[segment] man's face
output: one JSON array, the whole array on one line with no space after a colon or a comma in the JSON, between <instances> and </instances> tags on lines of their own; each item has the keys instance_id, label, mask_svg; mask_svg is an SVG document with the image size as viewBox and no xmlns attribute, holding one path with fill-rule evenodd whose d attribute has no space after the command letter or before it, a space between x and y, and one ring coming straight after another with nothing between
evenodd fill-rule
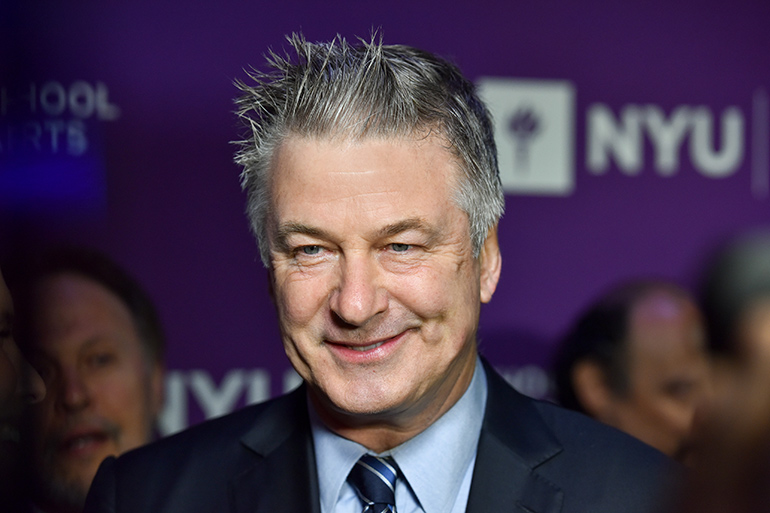
<instances>
[{"instance_id":1,"label":"man's face","mask_svg":"<svg viewBox=\"0 0 770 513\"><path fill-rule=\"evenodd\" d=\"M35 402L41 400L45 394L45 387L38 373L30 366L22 355L15 341L13 328L14 318L14 309L10 293L0 272L0 424L7 423L15 426L18 421L22 406L26 402Z\"/></svg>"},{"instance_id":2,"label":"man's face","mask_svg":"<svg viewBox=\"0 0 770 513\"><path fill-rule=\"evenodd\" d=\"M684 457L693 424L694 415L707 390L708 366L700 320L696 307L688 301L673 296L666 292L657 292L644 299L633 308L630 320L629 352L628 357L630 390L626 397L616 398L614 425L669 455L680 458Z\"/></svg>"},{"instance_id":3,"label":"man's face","mask_svg":"<svg viewBox=\"0 0 770 513\"><path fill-rule=\"evenodd\" d=\"M13 323L14 311L10 293L0 273L0 423L13 420L19 409L21 401L20 394L22 375L22 358L14 339L13 332Z\"/></svg>"},{"instance_id":4,"label":"man's face","mask_svg":"<svg viewBox=\"0 0 770 513\"><path fill-rule=\"evenodd\" d=\"M129 310L115 295L97 283L75 274L61 274L43 280L36 290L35 331L35 356L48 388L47 398L33 411L35 465L52 501L78 502L83 500L100 463L107 455L117 455L151 440L153 423L161 402L162 380L160 367L149 363Z\"/></svg>"},{"instance_id":5,"label":"man's face","mask_svg":"<svg viewBox=\"0 0 770 513\"><path fill-rule=\"evenodd\" d=\"M293 137L286 139L273 159L272 214L269 230L274 297L279 315L285 349L296 370L308 382L315 403L325 421L338 427L382 422L420 430L457 401L472 377L476 352L475 337L481 301L489 301L497 283L499 254L494 231L488 239L480 259L473 258L467 215L451 200L457 177L457 168L450 154L435 137L418 139L372 139L356 142Z\"/></svg>"},{"instance_id":6,"label":"man's face","mask_svg":"<svg viewBox=\"0 0 770 513\"><path fill-rule=\"evenodd\" d=\"M13 307L10 294L0 273L0 421L11 414L12 410L16 409L14 404L20 376L19 354L14 341L12 329L13 315Z\"/></svg>"}]
</instances>

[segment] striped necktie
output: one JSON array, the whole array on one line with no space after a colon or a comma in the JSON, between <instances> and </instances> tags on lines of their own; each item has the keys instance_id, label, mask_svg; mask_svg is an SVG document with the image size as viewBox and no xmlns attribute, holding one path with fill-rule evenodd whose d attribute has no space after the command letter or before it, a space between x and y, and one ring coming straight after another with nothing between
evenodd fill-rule
<instances>
[{"instance_id":1,"label":"striped necktie","mask_svg":"<svg viewBox=\"0 0 770 513\"><path fill-rule=\"evenodd\" d=\"M393 459L389 457L381 458L370 455L364 455L357 462L349 474L348 479L356 491L364 506L363 513L396 513L394 496L395 484L398 471Z\"/></svg>"}]
</instances>

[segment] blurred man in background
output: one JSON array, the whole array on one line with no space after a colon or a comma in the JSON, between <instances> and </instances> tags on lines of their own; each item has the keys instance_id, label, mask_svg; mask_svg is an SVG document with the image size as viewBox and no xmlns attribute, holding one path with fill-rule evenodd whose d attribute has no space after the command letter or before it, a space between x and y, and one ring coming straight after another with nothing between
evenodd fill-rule
<instances>
[{"instance_id":1,"label":"blurred man in background","mask_svg":"<svg viewBox=\"0 0 770 513\"><path fill-rule=\"evenodd\" d=\"M752 513L770 510L770 494L767 489L770 478L770 229L764 227L743 232L733 236L708 257L701 284L701 304L707 320L708 344L714 359L714 392L695 434L694 469L681 495L676 513Z\"/></svg>"},{"instance_id":2,"label":"blurred man in background","mask_svg":"<svg viewBox=\"0 0 770 513\"><path fill-rule=\"evenodd\" d=\"M21 508L20 492L22 484L19 455L19 418L24 404L42 401L45 394L45 386L39 374L30 366L17 347L14 337L14 310L9 291L0 271L0 505L4 511L15 511Z\"/></svg>"},{"instance_id":3,"label":"blurred man in background","mask_svg":"<svg viewBox=\"0 0 770 513\"><path fill-rule=\"evenodd\" d=\"M770 229L747 231L732 238L711 255L701 285L702 303L707 322L709 348L721 362L751 365L767 365L770 360Z\"/></svg>"},{"instance_id":4,"label":"blurred man in background","mask_svg":"<svg viewBox=\"0 0 770 513\"><path fill-rule=\"evenodd\" d=\"M582 412L632 435L673 457L683 460L687 454L695 413L708 388L708 361L701 315L693 299L683 290L671 284L657 281L636 281L620 285L594 303L576 322L562 342L555 359L555 372L558 401L564 406Z\"/></svg>"},{"instance_id":5,"label":"blurred man in background","mask_svg":"<svg viewBox=\"0 0 770 513\"><path fill-rule=\"evenodd\" d=\"M46 512L81 512L91 482L101 461L108 455L116 455L149 442L154 436L154 424L162 404L164 336L155 310L147 295L127 273L104 255L95 251L69 248L49 252L29 266L18 286L22 300L19 305L23 340L48 387L48 395L32 412L29 444L34 485L33 500L35 506Z\"/></svg>"},{"instance_id":6,"label":"blurred man in background","mask_svg":"<svg viewBox=\"0 0 770 513\"><path fill-rule=\"evenodd\" d=\"M770 496L767 485L770 478L770 229L765 227L742 232L732 237L710 255L702 277L701 290L702 307L707 320L708 344L714 359L714 393L696 433L695 470L682 496L682 503L677 513L712 513L726 511L733 513L750 513L770 510Z\"/></svg>"},{"instance_id":7,"label":"blurred man in background","mask_svg":"<svg viewBox=\"0 0 770 513\"><path fill-rule=\"evenodd\" d=\"M2 440L18 436L18 433L13 433L15 420L25 402L39 402L45 395L45 386L37 371L31 367L19 350L14 337L14 309L10 294L0 271L0 436Z\"/></svg>"}]
</instances>

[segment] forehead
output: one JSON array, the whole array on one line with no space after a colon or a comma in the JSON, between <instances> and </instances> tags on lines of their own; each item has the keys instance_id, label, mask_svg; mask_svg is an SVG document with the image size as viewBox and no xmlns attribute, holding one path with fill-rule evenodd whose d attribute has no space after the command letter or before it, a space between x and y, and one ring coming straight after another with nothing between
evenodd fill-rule
<instances>
[{"instance_id":1,"label":"forehead","mask_svg":"<svg viewBox=\"0 0 770 513\"><path fill-rule=\"evenodd\" d=\"M702 322L697 308L693 302L685 297L665 291L656 291L644 297L632 308L630 323L630 349L634 360L641 362L645 361L655 365L662 365L672 362L681 362L694 358L699 358L705 354L704 336Z\"/></svg>"},{"instance_id":2,"label":"forehead","mask_svg":"<svg viewBox=\"0 0 770 513\"><path fill-rule=\"evenodd\" d=\"M39 282L35 290L37 299L36 304L35 326L39 343L44 346L74 347L84 343L119 334L119 339L140 344L133 318L129 309L119 298L108 289L97 282L78 274L64 273L44 278Z\"/></svg>"},{"instance_id":3,"label":"forehead","mask_svg":"<svg viewBox=\"0 0 770 513\"><path fill-rule=\"evenodd\" d=\"M321 139L292 136L283 141L273 160L271 189L273 206L279 216L292 215L291 208L298 208L304 211L315 208L320 209L387 209L396 204L406 207L411 204L415 208L421 205L427 207L452 203L459 176L459 169L456 160L441 139L435 136L420 137L374 138L359 140Z\"/></svg>"}]
</instances>

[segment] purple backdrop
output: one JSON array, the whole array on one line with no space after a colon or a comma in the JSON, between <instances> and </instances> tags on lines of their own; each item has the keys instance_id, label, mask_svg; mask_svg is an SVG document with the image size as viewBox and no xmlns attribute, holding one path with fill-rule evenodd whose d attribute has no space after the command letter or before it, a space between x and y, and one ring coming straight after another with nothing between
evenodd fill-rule
<instances>
[{"instance_id":1,"label":"purple backdrop","mask_svg":"<svg viewBox=\"0 0 770 513\"><path fill-rule=\"evenodd\" d=\"M770 221L767 89L770 85L770 8L766 2L647 2L643 3L464 1L316 2L121 2L40 3L10 0L0 7L0 196L3 245L60 239L90 244L106 250L138 276L156 300L168 332L169 404L164 420L165 432L282 390L288 364L282 350L263 270L245 220L231 141L237 137L232 82L251 66L262 66L265 49L282 47L284 34L301 29L310 40L326 40L337 34L367 37L373 27L381 29L385 42L415 45L452 59L475 81L500 84L492 110L503 127L498 139L507 159L523 169L504 169L512 183L500 232L504 261L502 280L492 303L483 309L480 333L483 352L522 388L535 395L545 393L542 369L558 336L581 308L605 287L625 277L656 275L692 285L704 253L730 232ZM525 115L514 128L513 116Z\"/></svg>"}]
</instances>

